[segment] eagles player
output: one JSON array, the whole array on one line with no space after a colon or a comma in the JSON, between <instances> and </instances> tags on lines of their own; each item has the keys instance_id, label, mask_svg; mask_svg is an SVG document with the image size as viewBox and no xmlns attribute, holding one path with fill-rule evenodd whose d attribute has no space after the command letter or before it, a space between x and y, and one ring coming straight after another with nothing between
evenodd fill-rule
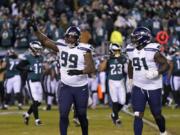
<instances>
[{"instance_id":1,"label":"eagles player","mask_svg":"<svg viewBox=\"0 0 180 135\"><path fill-rule=\"evenodd\" d=\"M43 76L43 88L45 92L46 100L47 107L46 105L45 110L51 110L52 105L53 101L54 97L55 99L57 86L56 74L55 69L57 65L55 58L50 52L49 54L49 58L45 58L48 60L44 63L44 68L45 70Z\"/></svg>"},{"instance_id":2,"label":"eagles player","mask_svg":"<svg viewBox=\"0 0 180 135\"><path fill-rule=\"evenodd\" d=\"M32 100L32 104L29 108L27 112L23 114L24 122L27 126L29 123L29 118L32 112L34 115L35 121L35 125L37 125L37 126L42 124L41 120L39 118L38 107L40 106L42 99L43 95L43 91L41 82L43 70L43 58L41 54L43 48L42 47L40 42L38 41L34 41L29 43L29 51L30 53L24 56L24 59L20 61L21 62L17 65L17 69L18 69L22 71L24 70L28 71L27 80L26 85L29 93Z\"/></svg>"},{"instance_id":3,"label":"eagles player","mask_svg":"<svg viewBox=\"0 0 180 135\"><path fill-rule=\"evenodd\" d=\"M14 91L14 92L16 96L16 98L18 102L18 107L20 111L22 108L22 101L21 84L21 79L20 72L16 69L16 65L20 63L19 62L18 56L14 50L10 49L9 51L8 49L8 54L6 58L6 70L7 68L5 77L6 79L4 84L5 86L6 92L5 103L4 107L7 109L8 109L8 105L10 101L12 91Z\"/></svg>"},{"instance_id":4,"label":"eagles player","mask_svg":"<svg viewBox=\"0 0 180 135\"><path fill-rule=\"evenodd\" d=\"M170 59L170 71L168 75L170 79L170 82L173 95L175 102L176 106L175 104L175 108L180 107L180 82L179 84L180 80L180 50L178 47L175 51L174 49L174 53Z\"/></svg>"},{"instance_id":5,"label":"eagles player","mask_svg":"<svg viewBox=\"0 0 180 135\"><path fill-rule=\"evenodd\" d=\"M64 37L64 39L59 39L57 42L53 41L46 36L38 30L34 17L30 19L30 24L32 27L36 35L42 44L44 46L48 48L53 50L58 53L60 59L60 63L61 69L60 68L61 78L61 82L62 82L59 94L59 98L60 124L60 131L61 135L67 135L67 130L69 122L68 116L71 108L71 105L74 103L81 126L82 131L82 135L88 135L88 123L87 116L88 94L88 74L95 72L94 64L92 58L91 50L92 50L90 45L86 45L82 43L79 43L80 34L80 30L78 27L74 26L70 26L66 31Z\"/></svg>"},{"instance_id":6,"label":"eagles player","mask_svg":"<svg viewBox=\"0 0 180 135\"><path fill-rule=\"evenodd\" d=\"M151 42L151 32L148 28L142 27L138 27L132 32L131 36L132 44L128 45L127 48L127 52L130 62L129 60L128 69L128 75L130 79L133 79L132 98L132 105L134 113L134 134L137 135L142 135L143 124L142 120L146 104L147 101L149 103L150 109L158 127L160 131L160 135L167 135L165 124L165 119L163 115L161 113L161 98L162 80L162 76L161 74L167 71L169 66L168 66L166 58L159 52L159 44Z\"/></svg>"},{"instance_id":7,"label":"eagles player","mask_svg":"<svg viewBox=\"0 0 180 135\"><path fill-rule=\"evenodd\" d=\"M125 80L125 68L127 68L126 59L121 53L121 48L118 44L114 43L111 43L109 47L110 54L110 58L109 59L105 59L100 65L100 71L107 71L108 76L108 80L109 90L110 96L112 100L112 112L111 116L113 123L117 126L118 126L122 123L121 122L118 115L119 112L122 108L125 103L126 97Z\"/></svg>"}]
</instances>

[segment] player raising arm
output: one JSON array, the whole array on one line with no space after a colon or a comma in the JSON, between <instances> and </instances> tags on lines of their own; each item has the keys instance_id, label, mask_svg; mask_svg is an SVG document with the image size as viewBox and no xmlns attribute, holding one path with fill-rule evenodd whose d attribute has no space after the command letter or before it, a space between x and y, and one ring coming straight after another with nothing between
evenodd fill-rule
<instances>
[{"instance_id":1,"label":"player raising arm","mask_svg":"<svg viewBox=\"0 0 180 135\"><path fill-rule=\"evenodd\" d=\"M61 78L61 87L59 91L58 97L60 116L60 131L61 135L67 135L67 130L69 122L68 116L71 108L71 105L74 103L78 118L80 122L82 131L82 135L88 135L88 123L87 116L88 94L88 74L95 72L95 69L93 61L91 52L92 50L91 46L88 44L79 43L80 34L80 30L78 27L74 26L70 26L66 31L64 37L64 39L60 39L56 42L50 39L45 35L39 31L35 22L36 21L33 17L30 21L30 25L31 25L36 35L43 46L51 49L58 53L59 56L61 69L60 68Z\"/></svg>"}]
</instances>

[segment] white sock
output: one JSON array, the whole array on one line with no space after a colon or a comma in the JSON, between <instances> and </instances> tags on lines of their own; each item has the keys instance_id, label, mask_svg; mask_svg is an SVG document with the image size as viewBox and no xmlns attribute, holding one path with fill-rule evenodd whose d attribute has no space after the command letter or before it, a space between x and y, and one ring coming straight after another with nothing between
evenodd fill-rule
<instances>
[{"instance_id":1,"label":"white sock","mask_svg":"<svg viewBox=\"0 0 180 135\"><path fill-rule=\"evenodd\" d=\"M159 134L162 135L168 135L166 131L162 133Z\"/></svg>"}]
</instances>

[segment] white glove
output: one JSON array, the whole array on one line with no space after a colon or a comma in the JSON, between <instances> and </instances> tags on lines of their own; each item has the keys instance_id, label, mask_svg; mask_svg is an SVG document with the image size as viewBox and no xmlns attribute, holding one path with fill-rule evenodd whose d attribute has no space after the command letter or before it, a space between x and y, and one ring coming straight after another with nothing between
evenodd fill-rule
<instances>
[{"instance_id":1,"label":"white glove","mask_svg":"<svg viewBox=\"0 0 180 135\"><path fill-rule=\"evenodd\" d=\"M158 77L159 75L158 71L156 70L147 70L145 73L145 77L149 79L154 79Z\"/></svg>"}]
</instances>

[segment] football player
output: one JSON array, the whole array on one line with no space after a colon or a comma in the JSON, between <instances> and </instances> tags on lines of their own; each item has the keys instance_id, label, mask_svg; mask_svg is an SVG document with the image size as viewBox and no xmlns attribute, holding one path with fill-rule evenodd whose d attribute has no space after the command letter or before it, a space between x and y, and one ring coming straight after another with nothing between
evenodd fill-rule
<instances>
[{"instance_id":1,"label":"football player","mask_svg":"<svg viewBox=\"0 0 180 135\"><path fill-rule=\"evenodd\" d=\"M5 93L4 84L5 75L6 67L6 63L3 55L0 55L0 99L1 109L6 109L4 106Z\"/></svg>"},{"instance_id":2,"label":"football player","mask_svg":"<svg viewBox=\"0 0 180 135\"><path fill-rule=\"evenodd\" d=\"M60 58L60 64L61 82L59 95L59 99L60 123L60 134L63 135L67 135L67 130L69 122L68 116L71 108L71 105L74 103L78 118L79 119L82 131L82 135L88 135L88 124L87 116L88 94L88 74L95 72L94 64L92 59L92 55L91 53L92 49L90 45L84 45L83 43L79 43L80 34L80 30L78 27L74 26L70 26L66 31L64 37L64 39L60 39L56 41L53 41L50 39L45 35L38 30L34 17L30 19L30 24L32 27L36 35L44 47L46 47L53 50L53 51L57 52Z\"/></svg>"},{"instance_id":3,"label":"football player","mask_svg":"<svg viewBox=\"0 0 180 135\"><path fill-rule=\"evenodd\" d=\"M89 104L92 109L95 109L98 103L98 95L97 91L98 85L98 79L97 75L93 75L93 74L89 76L88 81L88 86L90 91L90 95L91 97L89 98L92 98L92 104Z\"/></svg>"},{"instance_id":4,"label":"football player","mask_svg":"<svg viewBox=\"0 0 180 135\"><path fill-rule=\"evenodd\" d=\"M131 37L132 43L127 46L127 53L129 58L128 71L128 75L130 79L133 79L132 98L132 105L134 113L134 134L137 135L142 135L143 125L143 120L142 122L143 115L145 110L146 102L148 102L150 109L158 127L160 131L160 135L167 135L165 124L165 119L161 112L161 101L162 77L162 73L166 72L167 71L169 66L168 65L166 58L159 52L159 45L160 44L151 42L151 32L148 28L142 27L138 27L132 32Z\"/></svg>"},{"instance_id":5,"label":"football player","mask_svg":"<svg viewBox=\"0 0 180 135\"><path fill-rule=\"evenodd\" d=\"M180 107L180 82L179 84L180 80L180 48L177 47L176 49L175 47L171 58L170 59L170 72L169 70L168 78L170 78L170 83L174 99L175 103L175 108Z\"/></svg>"},{"instance_id":6,"label":"football player","mask_svg":"<svg viewBox=\"0 0 180 135\"><path fill-rule=\"evenodd\" d=\"M20 111L22 108L22 100L21 83L21 79L20 72L16 69L16 65L19 64L19 61L17 53L12 49L10 49L9 51L8 49L8 54L6 58L6 68L7 68L5 77L6 79L4 84L6 91L5 103L4 107L7 109L8 109L8 105L10 101L12 91L14 91L14 92L16 96L16 98L18 102L18 107Z\"/></svg>"},{"instance_id":7,"label":"football player","mask_svg":"<svg viewBox=\"0 0 180 135\"><path fill-rule=\"evenodd\" d=\"M42 125L42 123L40 119L39 118L38 107L40 106L43 96L43 91L41 82L43 70L43 60L42 51L43 49L40 42L38 41L31 41L29 45L29 54L26 54L24 57L17 66L17 69L22 71L25 70L28 72L26 86L30 95L31 99L32 99L32 103L27 112L23 114L24 122L27 126L29 123L29 118L31 114L32 113L33 113L35 120L35 125L40 126L38 125Z\"/></svg>"},{"instance_id":8,"label":"football player","mask_svg":"<svg viewBox=\"0 0 180 135\"><path fill-rule=\"evenodd\" d=\"M56 82L55 73L53 62L55 61L52 55L49 54L49 58L47 58L47 60L44 64L44 71L45 69L43 76L43 89L45 92L46 102L47 106L43 109L47 110L51 110L52 105L53 101L53 100L55 96L56 90L55 92Z\"/></svg>"},{"instance_id":9,"label":"football player","mask_svg":"<svg viewBox=\"0 0 180 135\"><path fill-rule=\"evenodd\" d=\"M126 97L125 80L125 70L124 70L127 66L126 62L126 58L121 53L121 48L118 44L114 43L112 43L109 45L110 57L109 59L105 59L100 65L100 71L107 71L108 77L107 75L108 80L109 90L110 96L112 100L112 112L111 116L113 123L117 126L118 126L122 123L121 122L118 115L119 112L122 108L125 103Z\"/></svg>"}]
</instances>

